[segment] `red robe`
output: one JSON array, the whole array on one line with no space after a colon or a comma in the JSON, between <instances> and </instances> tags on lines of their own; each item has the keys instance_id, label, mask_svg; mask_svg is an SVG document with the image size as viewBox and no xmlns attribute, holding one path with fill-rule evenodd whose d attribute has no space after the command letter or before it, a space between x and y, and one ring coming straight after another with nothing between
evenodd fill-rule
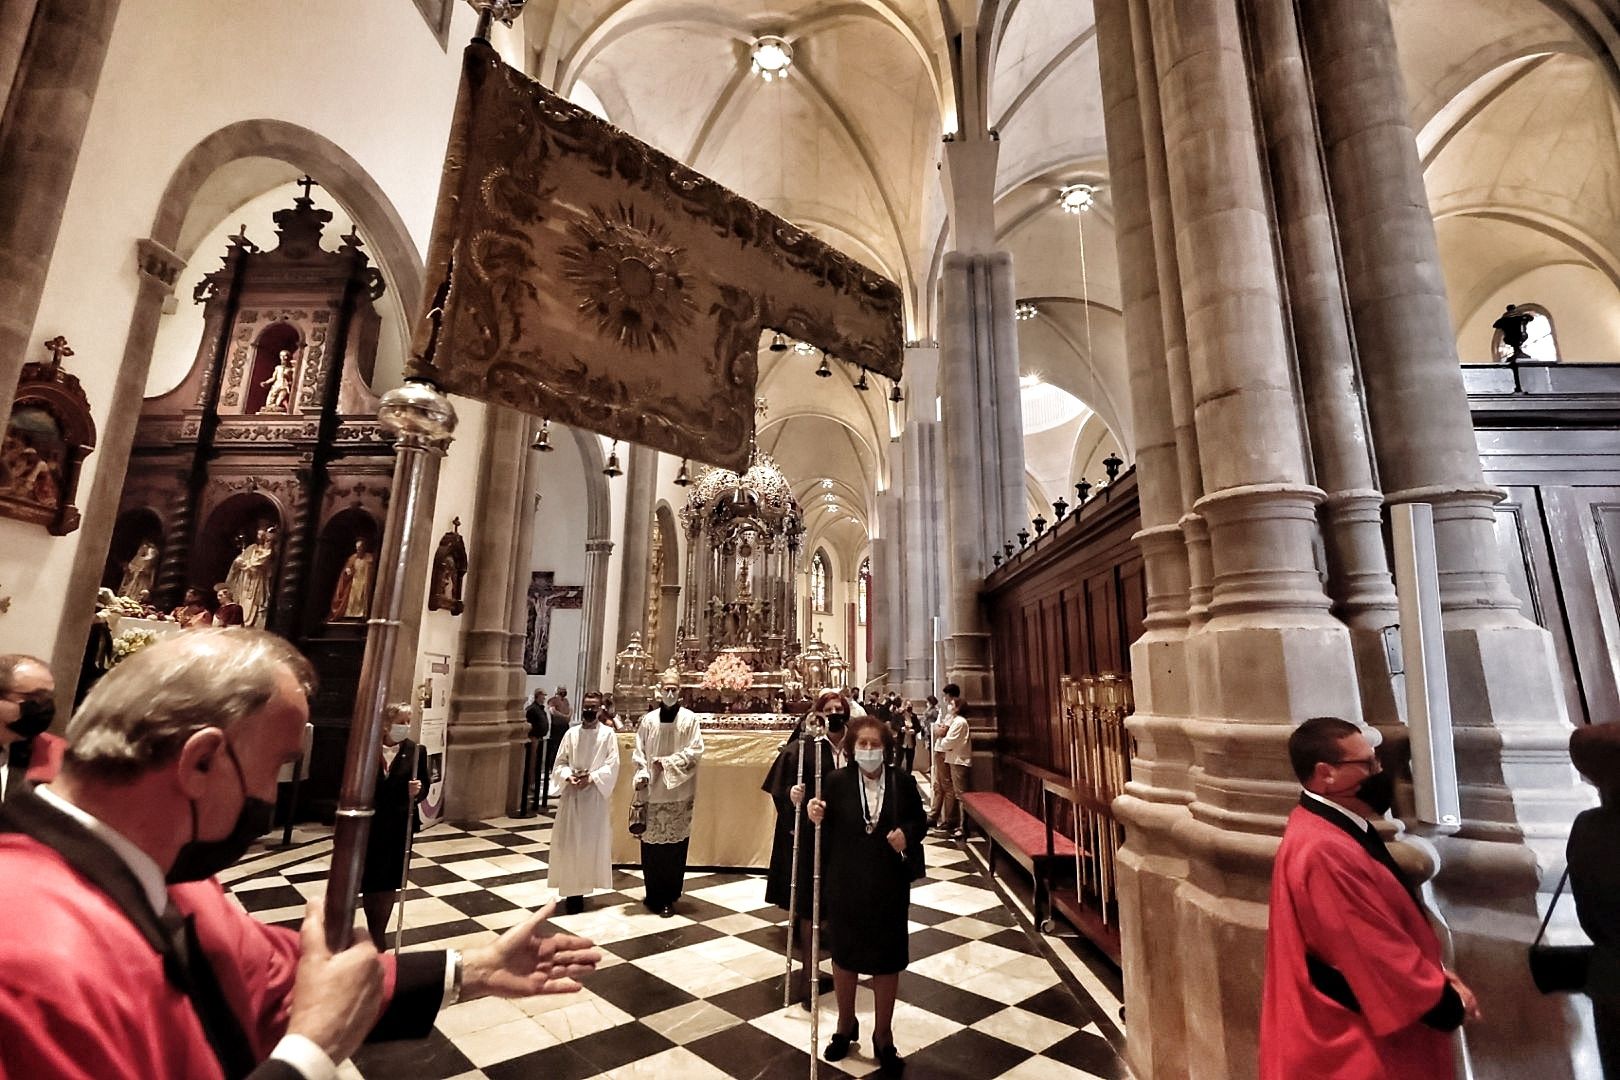
<instances>
[{"instance_id":1,"label":"red robe","mask_svg":"<svg viewBox=\"0 0 1620 1080\"><path fill-rule=\"evenodd\" d=\"M166 978L161 956L109 896L77 873L60 853L29 836L0 832L0 963L0 1080L219 1080L223 1073L190 1000ZM194 918L198 938L257 1061L263 1061L285 1033L299 954L299 935L292 929L269 927L246 914L213 879L170 887L174 906ZM437 1008L439 989L432 985L434 964L442 986L443 953L428 953L400 968L400 1008L391 1009L372 1037L426 1034ZM396 969L391 957L384 957L384 1001L396 998ZM396 1030L380 1031L391 1017Z\"/></svg>"},{"instance_id":2,"label":"red robe","mask_svg":"<svg viewBox=\"0 0 1620 1080\"><path fill-rule=\"evenodd\" d=\"M1438 940L1419 907L1400 881L1350 833L1354 822L1335 823L1333 808L1300 806L1292 810L1274 866L1260 1035L1260 1080L1450 1080L1454 1072L1451 1034L1421 1024L1419 1019L1440 1003L1447 986ZM1307 955L1339 972L1360 1007L1355 1012L1321 992L1308 973Z\"/></svg>"}]
</instances>

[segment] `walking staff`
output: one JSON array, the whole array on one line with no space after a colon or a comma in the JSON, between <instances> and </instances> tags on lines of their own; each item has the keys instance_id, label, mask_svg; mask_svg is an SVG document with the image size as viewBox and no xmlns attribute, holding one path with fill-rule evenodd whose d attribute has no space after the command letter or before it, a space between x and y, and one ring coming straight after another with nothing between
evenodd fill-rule
<instances>
[{"instance_id":1,"label":"walking staff","mask_svg":"<svg viewBox=\"0 0 1620 1080\"><path fill-rule=\"evenodd\" d=\"M813 826L812 923L808 962L808 973L811 1010L810 1025L810 1080L817 1080L819 1065L819 967L820 945L822 849L821 839L822 827L818 820ZM823 764L819 745L815 745L814 798L819 801L823 796ZM817 741L824 737L825 718L815 714L806 728L813 727Z\"/></svg>"},{"instance_id":2,"label":"walking staff","mask_svg":"<svg viewBox=\"0 0 1620 1080\"><path fill-rule=\"evenodd\" d=\"M803 814L799 806L795 805L790 875L789 916L787 931L786 966L784 981L783 1008L788 1009L791 1004L791 972L796 939L798 903L798 873L801 830ZM819 748L815 743L810 724L806 723L801 733L798 766L797 788L802 791L806 777L807 754L814 748L819 762Z\"/></svg>"},{"instance_id":3,"label":"walking staff","mask_svg":"<svg viewBox=\"0 0 1620 1080\"><path fill-rule=\"evenodd\" d=\"M417 800L413 799L407 823L405 843L405 852L400 883L400 896L395 934L394 951L397 960L402 948L402 940L409 871L413 850L417 808ZM422 747L419 741L414 748L410 776L416 777L420 774Z\"/></svg>"}]
</instances>

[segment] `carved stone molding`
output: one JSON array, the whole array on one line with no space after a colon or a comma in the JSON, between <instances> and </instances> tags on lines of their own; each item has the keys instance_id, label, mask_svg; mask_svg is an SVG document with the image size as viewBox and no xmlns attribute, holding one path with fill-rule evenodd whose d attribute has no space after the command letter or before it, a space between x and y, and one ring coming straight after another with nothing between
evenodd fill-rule
<instances>
[{"instance_id":1,"label":"carved stone molding","mask_svg":"<svg viewBox=\"0 0 1620 1080\"><path fill-rule=\"evenodd\" d=\"M142 238L136 240L136 259L138 272L144 277L152 280L168 289L174 289L186 264L184 259L166 246L151 238Z\"/></svg>"}]
</instances>

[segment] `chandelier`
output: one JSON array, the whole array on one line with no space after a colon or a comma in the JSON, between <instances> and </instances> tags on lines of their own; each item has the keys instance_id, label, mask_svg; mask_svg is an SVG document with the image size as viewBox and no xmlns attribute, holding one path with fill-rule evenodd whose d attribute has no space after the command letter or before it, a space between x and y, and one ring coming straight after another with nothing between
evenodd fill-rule
<instances>
[{"instance_id":1,"label":"chandelier","mask_svg":"<svg viewBox=\"0 0 1620 1080\"><path fill-rule=\"evenodd\" d=\"M1059 193L1058 202L1063 212L1077 215L1083 213L1094 207L1097 187L1086 183L1076 183L1065 186Z\"/></svg>"},{"instance_id":2,"label":"chandelier","mask_svg":"<svg viewBox=\"0 0 1620 1080\"><path fill-rule=\"evenodd\" d=\"M1038 313L1038 308L1034 302L1026 300L1019 300L1015 307L1015 320L1020 321L1028 321L1034 319Z\"/></svg>"},{"instance_id":3,"label":"chandelier","mask_svg":"<svg viewBox=\"0 0 1620 1080\"><path fill-rule=\"evenodd\" d=\"M792 63L793 52L791 44L784 38L774 35L763 35L754 41L751 52L751 72L767 82L787 76Z\"/></svg>"}]
</instances>

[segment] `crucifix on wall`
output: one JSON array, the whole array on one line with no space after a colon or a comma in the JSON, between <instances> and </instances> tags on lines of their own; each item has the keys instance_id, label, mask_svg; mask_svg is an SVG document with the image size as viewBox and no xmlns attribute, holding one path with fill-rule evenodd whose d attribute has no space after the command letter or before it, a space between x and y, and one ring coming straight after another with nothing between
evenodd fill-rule
<instances>
[{"instance_id":1,"label":"crucifix on wall","mask_svg":"<svg viewBox=\"0 0 1620 1080\"><path fill-rule=\"evenodd\" d=\"M554 573L550 571L533 571L527 597L526 636L524 655L524 671L530 675L547 675L547 660L552 612L556 610L577 610L583 607L584 585L560 586L554 583Z\"/></svg>"}]
</instances>

